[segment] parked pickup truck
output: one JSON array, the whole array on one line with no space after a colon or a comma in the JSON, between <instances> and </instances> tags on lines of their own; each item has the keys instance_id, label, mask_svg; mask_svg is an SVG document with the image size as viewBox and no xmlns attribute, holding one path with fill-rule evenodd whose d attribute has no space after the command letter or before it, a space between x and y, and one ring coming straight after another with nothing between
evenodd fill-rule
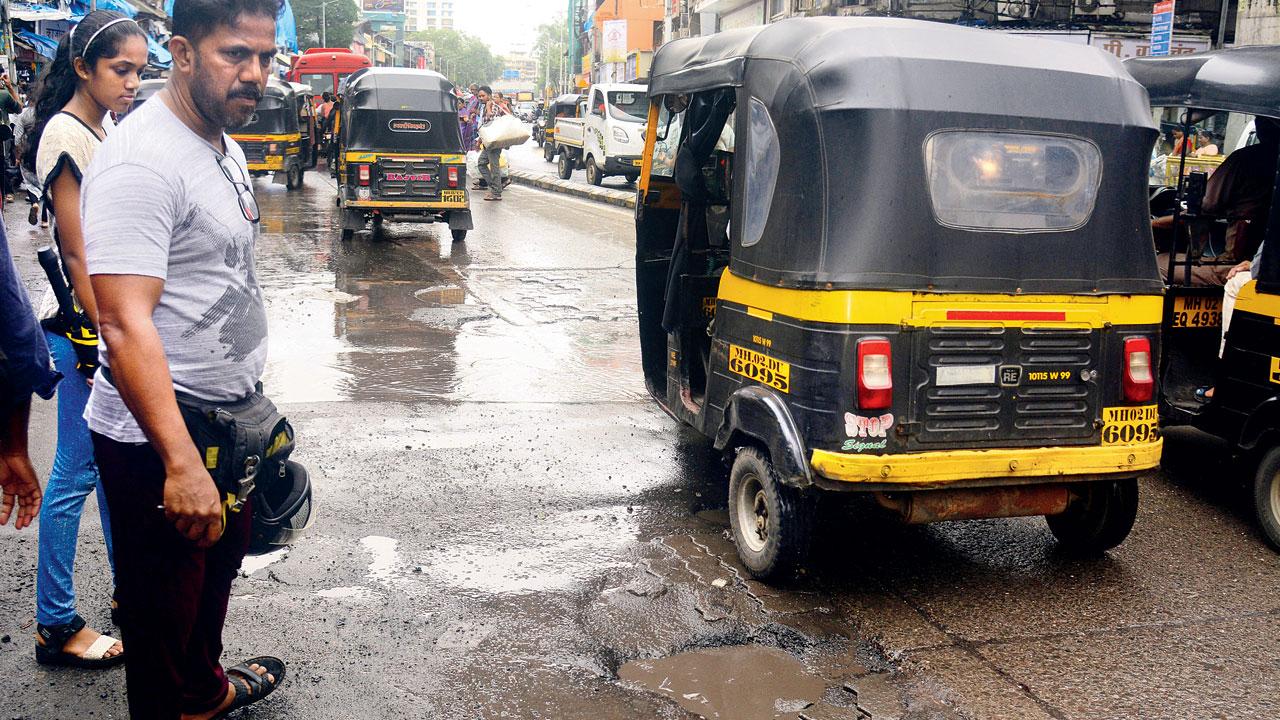
<instances>
[{"instance_id":1,"label":"parked pickup truck","mask_svg":"<svg viewBox=\"0 0 1280 720\"><path fill-rule=\"evenodd\" d=\"M554 138L558 155L557 171L560 178L568 179L576 167L585 168L589 182L598 186L607 176L623 176L634 182L640 172L648 105L646 86L629 84L599 84L591 87L579 118L558 118Z\"/></svg>"}]
</instances>

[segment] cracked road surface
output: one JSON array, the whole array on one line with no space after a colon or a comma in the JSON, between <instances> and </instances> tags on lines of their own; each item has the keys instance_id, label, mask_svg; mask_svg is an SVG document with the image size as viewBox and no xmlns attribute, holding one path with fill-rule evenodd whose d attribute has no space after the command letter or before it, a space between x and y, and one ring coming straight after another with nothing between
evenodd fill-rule
<instances>
[{"instance_id":1,"label":"cracked road surface","mask_svg":"<svg viewBox=\"0 0 1280 720\"><path fill-rule=\"evenodd\" d=\"M810 573L788 588L748 580L727 538L726 481L717 458L646 399L635 329L632 221L627 211L515 186L498 203L475 203L477 229L460 245L437 226L389 225L385 238L339 242L330 182L312 173L299 193L258 181L264 220L257 264L268 302L272 347L265 385L299 430L297 457L312 469L319 520L297 546L248 561L232 597L225 660L276 653L291 664L287 684L244 718L808 718L815 720L866 718L1280 718L1280 559L1262 543L1232 469L1214 464L1214 446L1192 435L1170 437L1167 464L1179 472L1144 479L1138 524L1127 542L1102 560L1080 561L1059 555L1042 520L1025 518L906 528L855 502L826 506ZM0 528L0 675L7 695L3 718L125 718L122 673L40 668L32 657L35 533ZM93 501L85 514L77 581L81 612L98 627L108 627L109 580ZM13 206L6 217L24 278L42 288L32 250L42 243ZM41 473L48 470L54 434L52 402L37 406L33 445Z\"/></svg>"}]
</instances>

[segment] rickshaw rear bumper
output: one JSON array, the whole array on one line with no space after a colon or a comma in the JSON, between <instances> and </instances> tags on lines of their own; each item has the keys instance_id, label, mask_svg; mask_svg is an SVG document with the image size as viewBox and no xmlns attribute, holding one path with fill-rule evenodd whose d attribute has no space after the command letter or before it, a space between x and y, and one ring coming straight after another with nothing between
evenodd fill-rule
<instances>
[{"instance_id":1,"label":"rickshaw rear bumper","mask_svg":"<svg viewBox=\"0 0 1280 720\"><path fill-rule=\"evenodd\" d=\"M942 488L972 488L1089 481L1135 477L1159 466L1163 439L1146 444L1068 447L1010 448L986 450L958 450L889 455L861 455L820 450L812 451L811 462L816 484L825 489L851 491L894 490L920 490Z\"/></svg>"}]
</instances>

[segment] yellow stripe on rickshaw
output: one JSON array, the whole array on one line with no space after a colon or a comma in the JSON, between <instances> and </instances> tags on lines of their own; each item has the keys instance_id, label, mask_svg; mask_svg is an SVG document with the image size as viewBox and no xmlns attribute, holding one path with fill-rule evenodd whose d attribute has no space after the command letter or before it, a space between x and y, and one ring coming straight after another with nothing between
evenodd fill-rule
<instances>
[{"instance_id":1,"label":"yellow stripe on rickshaw","mask_svg":"<svg viewBox=\"0 0 1280 720\"><path fill-rule=\"evenodd\" d=\"M850 325L884 325L984 327L1001 326L1013 327L1053 325L1098 328L1108 325L1157 325L1162 317L1162 297L1158 295L1022 295L959 293L953 294L871 290L809 290L777 287L756 282L726 271L722 276L718 293L720 300L745 306L749 315L764 312L805 321Z\"/></svg>"},{"instance_id":2,"label":"yellow stripe on rickshaw","mask_svg":"<svg viewBox=\"0 0 1280 720\"><path fill-rule=\"evenodd\" d=\"M465 154L426 153L424 154L414 153L347 151L342 158L346 162L369 163L384 159L396 160L401 159L415 159L438 158L442 164L459 164L467 162Z\"/></svg>"},{"instance_id":3,"label":"yellow stripe on rickshaw","mask_svg":"<svg viewBox=\"0 0 1280 720\"><path fill-rule=\"evenodd\" d=\"M1236 310L1248 312L1276 319L1277 324L1280 324L1280 295L1260 293L1256 290L1257 280L1252 280L1244 285L1239 292L1235 306Z\"/></svg>"}]
</instances>

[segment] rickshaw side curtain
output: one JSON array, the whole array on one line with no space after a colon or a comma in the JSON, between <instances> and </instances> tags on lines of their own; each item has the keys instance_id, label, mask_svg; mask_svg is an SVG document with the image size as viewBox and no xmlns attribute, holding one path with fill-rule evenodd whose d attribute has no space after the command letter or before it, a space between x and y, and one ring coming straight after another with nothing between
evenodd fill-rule
<instances>
[{"instance_id":1,"label":"rickshaw side curtain","mask_svg":"<svg viewBox=\"0 0 1280 720\"><path fill-rule=\"evenodd\" d=\"M682 193L683 199L680 219L667 278L662 327L669 333L679 324L680 278L689 272L691 255L694 249L691 237L704 237L705 213L700 210L710 199L702 169L714 149L728 118L735 108L736 94L732 87L694 94L686 113L675 164L675 180ZM691 223L697 223L696 232L691 232Z\"/></svg>"}]
</instances>

